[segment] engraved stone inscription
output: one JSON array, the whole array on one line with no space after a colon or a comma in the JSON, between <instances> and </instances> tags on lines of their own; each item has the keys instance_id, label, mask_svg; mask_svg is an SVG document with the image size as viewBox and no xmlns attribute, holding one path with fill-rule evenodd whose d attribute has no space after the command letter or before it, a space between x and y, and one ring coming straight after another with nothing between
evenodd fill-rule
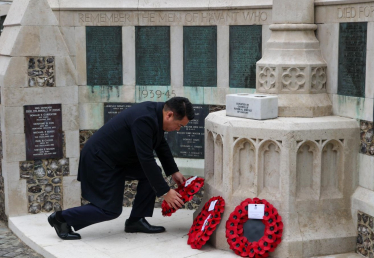
<instances>
[{"instance_id":1,"label":"engraved stone inscription","mask_svg":"<svg viewBox=\"0 0 374 258\"><path fill-rule=\"evenodd\" d=\"M337 15L338 19L349 18L367 18L374 17L374 5L367 5L363 6L354 6L338 7L337 10Z\"/></svg>"},{"instance_id":2,"label":"engraved stone inscription","mask_svg":"<svg viewBox=\"0 0 374 258\"><path fill-rule=\"evenodd\" d=\"M184 52L184 86L217 87L217 27L213 26L200 26L198 27L192 26L183 28L184 46L183 44Z\"/></svg>"},{"instance_id":3,"label":"engraved stone inscription","mask_svg":"<svg viewBox=\"0 0 374 258\"><path fill-rule=\"evenodd\" d=\"M86 47L87 61L86 59L87 67L87 85L93 86L96 85L123 85L122 73L122 27L112 27L108 26L104 27L94 27L86 27Z\"/></svg>"},{"instance_id":4,"label":"engraved stone inscription","mask_svg":"<svg viewBox=\"0 0 374 258\"><path fill-rule=\"evenodd\" d=\"M361 23L340 23L339 44L339 55L338 78L338 94L342 95L358 97L365 97L365 85L366 63L367 22Z\"/></svg>"},{"instance_id":5,"label":"engraved stone inscription","mask_svg":"<svg viewBox=\"0 0 374 258\"><path fill-rule=\"evenodd\" d=\"M249 108L249 104L247 103L236 102L234 105L234 109L237 114L249 114L247 113L252 112L252 109Z\"/></svg>"},{"instance_id":6,"label":"engraved stone inscription","mask_svg":"<svg viewBox=\"0 0 374 258\"><path fill-rule=\"evenodd\" d=\"M156 85L165 86L170 85L170 27L155 26L151 27L147 26L137 26L135 31L136 39L136 85Z\"/></svg>"},{"instance_id":7,"label":"engraved stone inscription","mask_svg":"<svg viewBox=\"0 0 374 258\"><path fill-rule=\"evenodd\" d=\"M204 159L204 135L205 119L209 113L209 105L194 105L195 115L195 119L191 120L186 127L181 128L180 131L171 132L165 133L165 138L166 138L171 150L174 157L200 159Z\"/></svg>"},{"instance_id":8,"label":"engraved stone inscription","mask_svg":"<svg viewBox=\"0 0 374 258\"><path fill-rule=\"evenodd\" d=\"M230 81L229 83L231 88L256 88L256 62L261 59L262 43L262 25L252 25L250 26L230 26L230 54L229 52L230 60L230 76L229 74Z\"/></svg>"},{"instance_id":9,"label":"engraved stone inscription","mask_svg":"<svg viewBox=\"0 0 374 258\"><path fill-rule=\"evenodd\" d=\"M207 25L229 25L233 24L237 25L260 24L269 24L271 21L271 9L252 9L248 10L229 10L221 11L219 10L213 11L137 11L99 12L77 12L75 18L76 25L83 26L135 26L139 25L142 26L153 25L158 26L181 25Z\"/></svg>"},{"instance_id":10,"label":"engraved stone inscription","mask_svg":"<svg viewBox=\"0 0 374 258\"><path fill-rule=\"evenodd\" d=\"M47 159L58 159L63 157L62 123L61 104L51 104L47 105L32 105L24 106L25 127L26 141L26 160Z\"/></svg>"},{"instance_id":11,"label":"engraved stone inscription","mask_svg":"<svg viewBox=\"0 0 374 258\"><path fill-rule=\"evenodd\" d=\"M136 103L104 103L104 123L106 123L115 116L125 109L132 107Z\"/></svg>"}]
</instances>

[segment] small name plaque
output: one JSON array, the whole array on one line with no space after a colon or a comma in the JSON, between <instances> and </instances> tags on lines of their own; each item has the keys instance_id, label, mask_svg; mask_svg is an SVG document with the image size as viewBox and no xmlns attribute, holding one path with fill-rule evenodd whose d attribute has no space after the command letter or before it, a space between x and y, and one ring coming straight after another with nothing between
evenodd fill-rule
<instances>
[{"instance_id":1,"label":"small name plaque","mask_svg":"<svg viewBox=\"0 0 374 258\"><path fill-rule=\"evenodd\" d=\"M276 96L264 95L256 94L238 93L240 94L230 94L226 96L226 115L229 116L241 117L246 118L262 120L267 119L276 118L278 115L278 97Z\"/></svg>"},{"instance_id":2,"label":"small name plaque","mask_svg":"<svg viewBox=\"0 0 374 258\"><path fill-rule=\"evenodd\" d=\"M59 159L63 157L62 123L61 104L51 104L47 105L32 105L24 106L25 127L26 141L26 160L45 159Z\"/></svg>"}]
</instances>

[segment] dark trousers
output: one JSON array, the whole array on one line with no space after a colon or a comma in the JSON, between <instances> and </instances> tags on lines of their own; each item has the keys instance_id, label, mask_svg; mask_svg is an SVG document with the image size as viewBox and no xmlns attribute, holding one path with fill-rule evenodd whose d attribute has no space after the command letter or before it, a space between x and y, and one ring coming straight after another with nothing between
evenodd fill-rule
<instances>
[{"instance_id":1,"label":"dark trousers","mask_svg":"<svg viewBox=\"0 0 374 258\"><path fill-rule=\"evenodd\" d=\"M62 216L71 227L76 231L93 224L114 219L120 216L121 213L116 213L104 210L96 206L92 203L89 204L68 209L62 211ZM126 180L138 180L137 193L135 197L132 210L130 216L135 217L152 217L153 213L156 194L155 193L144 173L143 173L139 164L139 169L136 174L131 172L126 174Z\"/></svg>"}]
</instances>

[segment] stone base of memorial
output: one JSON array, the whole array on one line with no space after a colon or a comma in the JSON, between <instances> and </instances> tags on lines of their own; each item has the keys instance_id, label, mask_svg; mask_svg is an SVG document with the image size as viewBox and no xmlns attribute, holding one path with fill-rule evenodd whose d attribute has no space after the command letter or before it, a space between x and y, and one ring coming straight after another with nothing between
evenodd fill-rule
<instances>
[{"instance_id":1,"label":"stone base of memorial","mask_svg":"<svg viewBox=\"0 0 374 258\"><path fill-rule=\"evenodd\" d=\"M359 146L359 129L357 120L334 116L311 118L281 117L268 120L257 120L226 116L226 110L210 113L206 119L205 185L204 203L213 196L222 196L227 202L222 221L227 221L230 214L243 200L256 197L267 200L277 208L284 224L282 242L271 255L275 257L309 257L354 251L357 234L350 204L350 199L357 185L355 177L357 149L353 146ZM211 238L211 244L217 248L229 250L225 235L225 224L221 223ZM195 216L201 211L197 209Z\"/></svg>"}]
</instances>

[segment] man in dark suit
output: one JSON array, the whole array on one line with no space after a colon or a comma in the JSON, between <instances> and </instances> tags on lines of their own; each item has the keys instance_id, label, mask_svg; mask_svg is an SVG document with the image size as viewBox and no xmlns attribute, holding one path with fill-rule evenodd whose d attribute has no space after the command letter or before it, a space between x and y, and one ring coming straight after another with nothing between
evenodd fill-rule
<instances>
[{"instance_id":1,"label":"man in dark suit","mask_svg":"<svg viewBox=\"0 0 374 258\"><path fill-rule=\"evenodd\" d=\"M125 180L138 180L137 192L131 213L125 224L125 232L159 233L165 231L164 227L150 225L144 218L152 216L156 196L161 197L172 207L177 208L183 205L180 194L170 188L163 178L161 169L156 163L154 156L155 151L167 176L171 176L178 185L183 184L186 180L180 172L173 158L169 147L164 137L164 132L177 131L195 117L192 105L187 98L175 97L164 103L150 102L143 102L123 111L112 119L96 132L87 142L81 152L78 173L78 180L81 181L82 197L88 200L90 204L56 212L48 217L49 224L55 228L57 234L61 239L68 240L81 239L80 235L72 231L71 226L76 231L92 224L117 218L121 214Z\"/></svg>"}]
</instances>

